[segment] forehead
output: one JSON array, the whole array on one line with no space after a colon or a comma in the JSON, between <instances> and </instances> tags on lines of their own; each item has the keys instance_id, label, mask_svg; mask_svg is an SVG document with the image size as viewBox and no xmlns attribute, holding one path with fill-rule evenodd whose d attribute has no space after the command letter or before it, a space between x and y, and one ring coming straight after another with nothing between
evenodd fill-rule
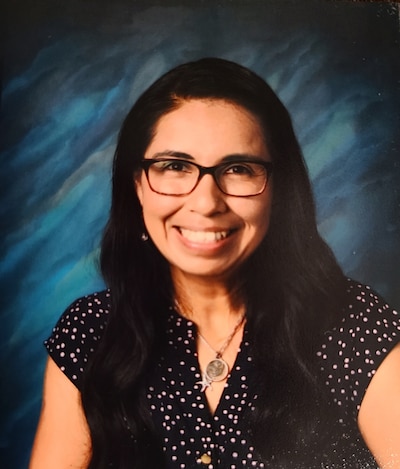
<instances>
[{"instance_id":1,"label":"forehead","mask_svg":"<svg viewBox=\"0 0 400 469\"><path fill-rule=\"evenodd\" d=\"M267 157L267 147L262 128L257 118L245 108L227 101L210 99L204 100L195 99L182 102L179 107L161 117L157 123L154 134L146 153L146 157L151 157L151 153L166 151L177 151L187 153L196 158L203 156L218 158L233 153L244 153L256 156Z\"/></svg>"}]
</instances>

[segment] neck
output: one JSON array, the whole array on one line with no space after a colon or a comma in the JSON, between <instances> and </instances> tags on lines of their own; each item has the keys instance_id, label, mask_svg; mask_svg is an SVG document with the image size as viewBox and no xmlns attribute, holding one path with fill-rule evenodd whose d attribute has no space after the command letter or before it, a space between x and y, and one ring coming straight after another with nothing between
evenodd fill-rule
<instances>
[{"instance_id":1,"label":"neck","mask_svg":"<svg viewBox=\"0 0 400 469\"><path fill-rule=\"evenodd\" d=\"M244 302L238 286L232 281L227 281L223 279L196 277L172 270L172 277L175 290L175 296L180 314L193 321L198 326L200 333L210 334L214 335L212 331L220 331L222 336L233 327L244 313Z\"/></svg>"}]
</instances>

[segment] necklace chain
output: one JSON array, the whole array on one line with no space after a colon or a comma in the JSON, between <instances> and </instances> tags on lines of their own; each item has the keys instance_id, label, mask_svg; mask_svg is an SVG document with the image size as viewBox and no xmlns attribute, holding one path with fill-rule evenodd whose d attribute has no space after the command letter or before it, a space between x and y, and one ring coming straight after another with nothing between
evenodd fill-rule
<instances>
[{"instance_id":1,"label":"necklace chain","mask_svg":"<svg viewBox=\"0 0 400 469\"><path fill-rule=\"evenodd\" d=\"M227 348L230 344L233 338L243 323L245 318L245 315L243 314L230 335L227 338L222 346L219 350L215 350L200 332L198 332L198 337L202 340L204 344L208 346L210 350L211 350L215 353L217 358L221 358L223 354Z\"/></svg>"},{"instance_id":2,"label":"necklace chain","mask_svg":"<svg viewBox=\"0 0 400 469\"><path fill-rule=\"evenodd\" d=\"M207 389L212 387L213 382L223 381L229 374L229 364L221 357L233 339L238 330L242 325L245 319L245 315L243 314L231 333L227 338L222 346L219 350L215 350L199 331L198 334L199 339L215 353L216 357L207 364L205 371L202 372L202 380L196 383L201 385L201 393ZM182 314L182 309L178 301L175 298L175 309Z\"/></svg>"}]
</instances>

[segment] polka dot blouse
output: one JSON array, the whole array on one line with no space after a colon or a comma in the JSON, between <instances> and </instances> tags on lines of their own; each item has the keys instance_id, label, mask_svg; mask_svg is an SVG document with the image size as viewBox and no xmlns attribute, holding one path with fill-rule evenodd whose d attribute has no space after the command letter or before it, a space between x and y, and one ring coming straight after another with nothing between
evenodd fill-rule
<instances>
[{"instance_id":1,"label":"polka dot blouse","mask_svg":"<svg viewBox=\"0 0 400 469\"><path fill-rule=\"evenodd\" d=\"M201 390L201 376L196 355L196 326L171 308L169 312L166 347L147 385L147 397L150 410L162 441L168 468L173 469L206 468L210 469L267 468L275 466L263 462L250 441L243 419L244 412L251 410L257 397L251 384L253 370L247 331L245 328L242 343L219 404L214 415L209 412L205 395ZM331 331L326 332L318 353L322 372L328 392L337 406L337 415L340 431L338 437L344 440L351 435L350 453L358 460L362 459L364 463L355 465L346 459L340 467L372 468L377 467L359 435L356 422L358 410L369 383L380 364L400 338L400 319L396 311L391 310L388 305L366 286L349 281L348 295L349 301L348 307L339 325ZM101 339L110 307L111 292L104 291L77 300L61 317L45 345L50 355L67 377L80 389L84 367Z\"/></svg>"}]
</instances>

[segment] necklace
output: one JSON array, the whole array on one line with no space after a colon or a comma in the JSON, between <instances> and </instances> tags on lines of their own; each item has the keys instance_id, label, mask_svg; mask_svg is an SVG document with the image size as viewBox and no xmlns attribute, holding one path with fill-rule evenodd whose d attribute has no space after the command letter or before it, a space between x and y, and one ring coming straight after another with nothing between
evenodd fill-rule
<instances>
[{"instance_id":1,"label":"necklace","mask_svg":"<svg viewBox=\"0 0 400 469\"><path fill-rule=\"evenodd\" d=\"M243 314L231 333L227 338L222 346L219 350L215 350L199 331L198 334L199 339L212 351L216 354L215 358L210 361L207 365L204 372L202 372L202 380L195 383L201 385L201 392L204 392L209 386L212 390L212 383L224 380L229 375L229 364L221 357L233 339L239 329L242 325L245 319L245 315ZM176 298L174 302L177 310L182 314L182 309L180 304Z\"/></svg>"},{"instance_id":2,"label":"necklace","mask_svg":"<svg viewBox=\"0 0 400 469\"><path fill-rule=\"evenodd\" d=\"M245 320L245 316L243 315L238 322L232 332L225 341L221 348L219 350L215 350L199 331L198 334L199 339L211 350L216 354L215 358L210 361L207 365L204 372L202 374L202 380L196 383L202 385L201 392L204 392L209 386L212 390L212 383L222 381L228 376L230 370L227 362L222 357L224 352L230 344L233 338Z\"/></svg>"}]
</instances>

